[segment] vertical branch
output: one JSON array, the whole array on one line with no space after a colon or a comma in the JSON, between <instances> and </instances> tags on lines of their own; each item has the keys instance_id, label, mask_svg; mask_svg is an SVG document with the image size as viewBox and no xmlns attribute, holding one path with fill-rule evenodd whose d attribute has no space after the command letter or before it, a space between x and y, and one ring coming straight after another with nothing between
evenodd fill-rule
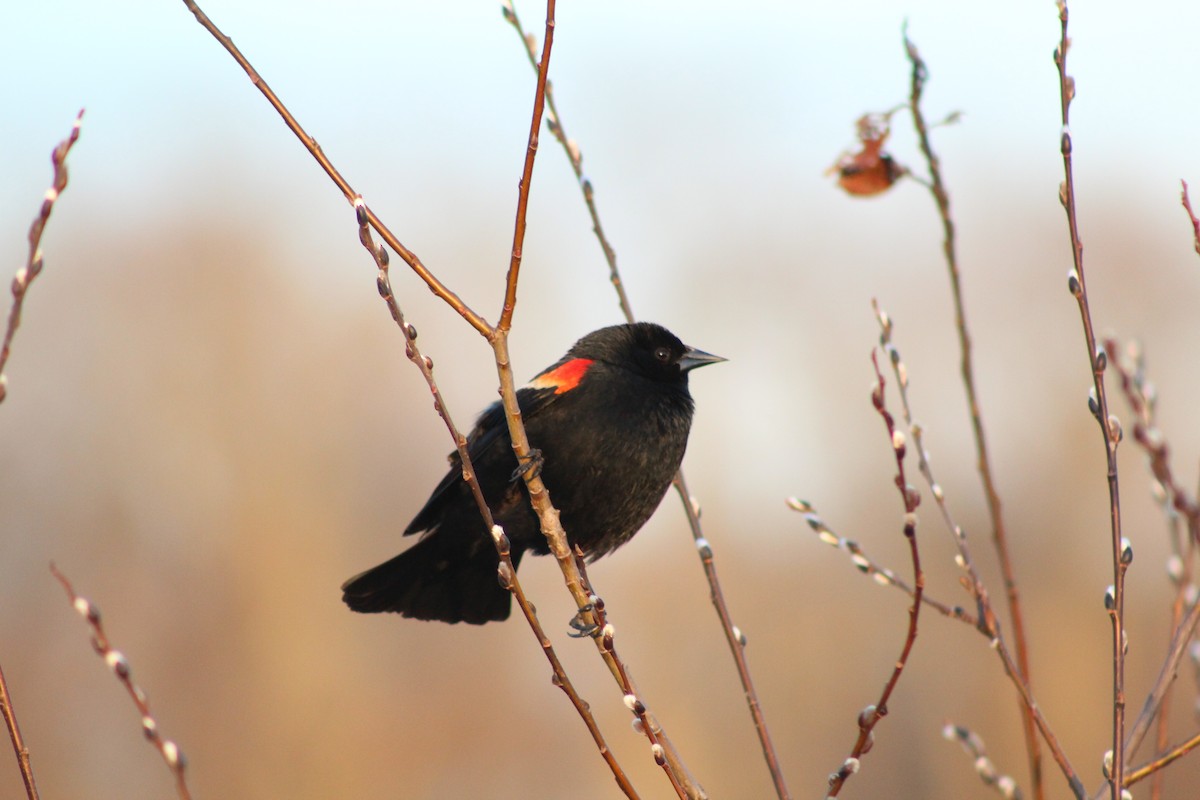
<instances>
[{"instance_id":1,"label":"vertical branch","mask_svg":"<svg viewBox=\"0 0 1200 800\"><path fill-rule=\"evenodd\" d=\"M568 137L554 100L552 82L546 81L547 126L563 148L578 182L593 225L593 230L603 251L609 268L610 280L618 296L618 301L625 319L631 324L635 318L618 269L615 250L608 241L603 229L595 202L593 183L584 176L582 168L582 154L577 143ZM531 66L537 71L539 62L537 54L535 37L526 33L514 6L510 0L505 0L503 8L504 16L521 38Z\"/></svg>"},{"instance_id":2,"label":"vertical branch","mask_svg":"<svg viewBox=\"0 0 1200 800\"><path fill-rule=\"evenodd\" d=\"M903 532L909 544L914 574L912 601L909 610L909 622L905 642L891 674L877 702L866 707L858 716L859 734L851 753L838 770L830 776L830 788L826 798L836 797L847 779L859 770L861 757L870 747L873 741L873 729L888 712L887 704L902 674L917 637L919 617L925 582L916 535L917 519L916 510L920 502L920 494L906 481L904 463L907 448L906 437L895 426L893 417L887 409L884 395L885 381L877 363L876 353L872 350L872 361L876 375L876 384L871 393L872 404L883 420L891 442L897 467L895 484L900 493L905 512Z\"/></svg>"},{"instance_id":3,"label":"vertical branch","mask_svg":"<svg viewBox=\"0 0 1200 800\"><path fill-rule=\"evenodd\" d=\"M681 468L672 482L682 502L710 589L710 595L732 654L760 744L779 800L790 800L790 796L745 656L745 636L733 622L721 588L711 546L704 535L699 518L699 505L688 489L684 473ZM592 222L594 232L605 256L609 269L610 280L617 294L619 304L626 321L632 323L635 319L618 267L615 250L606 237L595 201L593 184L582 172L582 152L577 143L568 136L554 100L552 83L547 79L544 92L548 127L561 145L579 184ZM526 32L511 0L505 0L503 11L505 17L520 37L532 68L538 71L540 62L537 56L536 37Z\"/></svg>"},{"instance_id":4,"label":"vertical branch","mask_svg":"<svg viewBox=\"0 0 1200 800\"><path fill-rule=\"evenodd\" d=\"M496 330L505 334L509 331L516 302L516 293L526 228L527 209L533 169L538 147L540 129L546 101L547 79L555 26L555 0L547 0L546 11L545 32L541 57L537 64L537 79L534 106L532 113L522 177L520 182L512 248L503 308Z\"/></svg>"},{"instance_id":5,"label":"vertical branch","mask_svg":"<svg viewBox=\"0 0 1200 800\"><path fill-rule=\"evenodd\" d=\"M20 730L2 669L0 669L0 713L4 718L6 726L9 732L13 748L23 780L28 800L40 800L30 761L29 751L25 744Z\"/></svg>"},{"instance_id":6,"label":"vertical branch","mask_svg":"<svg viewBox=\"0 0 1200 800\"><path fill-rule=\"evenodd\" d=\"M1022 679L1031 685L1030 663L1023 616L1015 573L1010 556L999 494L995 484L975 383L970 335L967 326L956 248L955 229L950 209L950 200L943 181L939 160L931 145L928 128L920 106L927 70L917 48L905 31L904 40L907 55L912 67L910 99L910 107L921 151L927 164L930 176L929 188L937 206L943 229L943 251L949 274L961 355L961 373L966 395L978 460L978 470L982 481L992 526L993 540L1003 578L1010 617L1012 621L1013 644ZM1040 800L1045 794L1042 773L1042 756L1033 715L1027 707L1020 705L1034 797Z\"/></svg>"},{"instance_id":7,"label":"vertical branch","mask_svg":"<svg viewBox=\"0 0 1200 800\"><path fill-rule=\"evenodd\" d=\"M1075 94L1074 80L1067 72L1068 36L1068 8L1065 0L1058 0L1061 35L1054 57L1059 76L1061 112L1063 127L1060 146L1063 162L1064 180L1060 186L1059 198L1066 211L1072 253L1073 267L1068 276L1068 286L1078 305L1093 382L1089 407L1100 428L1106 454L1106 478L1109 496L1111 545L1113 566L1113 583L1106 595L1106 606L1112 625L1113 676L1112 767L1107 776L1112 800L1118 800L1123 786L1125 763L1124 736L1126 699L1124 682L1126 633L1124 625L1125 575L1133 556L1128 541L1122 538L1119 487L1116 454L1121 437L1121 428L1116 418L1109 415L1107 397L1103 378L1108 359L1103 349L1097 347L1090 309L1082 254L1083 248L1078 229L1076 199L1073 180L1073 145L1069 123L1069 109Z\"/></svg>"},{"instance_id":8,"label":"vertical branch","mask_svg":"<svg viewBox=\"0 0 1200 800\"><path fill-rule=\"evenodd\" d=\"M516 303L516 295L525 234L528 201L542 118L544 113L555 22L555 0L547 0L545 27L541 57L537 64L537 78L531 122L518 197L510 264L507 276L504 304L499 321L489 332L488 339L493 347L500 384L500 393L514 453L520 464L530 457L531 447L522 421L508 348L508 336ZM529 470L524 476L532 505L549 546L561 569L566 584L581 612L594 606L592 594L580 572L555 508L537 470ZM691 778L663 731L643 723L643 732L650 741L653 757L662 768L679 797L703 797L703 791ZM642 720L648 719L645 705L634 689L626 668L614 649L610 624L602 636L595 640L598 650L624 693L626 705Z\"/></svg>"},{"instance_id":9,"label":"vertical branch","mask_svg":"<svg viewBox=\"0 0 1200 800\"><path fill-rule=\"evenodd\" d=\"M1181 180L1182 188L1182 196L1181 200L1183 207L1188 215L1191 224L1193 228L1193 232L1196 252L1200 255L1200 219L1197 219L1190 202L1187 182Z\"/></svg>"},{"instance_id":10,"label":"vertical branch","mask_svg":"<svg viewBox=\"0 0 1200 800\"><path fill-rule=\"evenodd\" d=\"M25 265L16 272L11 285L13 300L0 350L0 403L5 399L7 383L4 368L11 353L11 343L20 322L24 299L29 287L43 269L43 256L40 246L41 237L56 201L69 182L66 161L68 153L79 137L84 111L80 109L68 138L59 143L52 152L53 178L51 187L47 190L38 214L31 225L28 235L29 248Z\"/></svg>"},{"instance_id":11,"label":"vertical branch","mask_svg":"<svg viewBox=\"0 0 1200 800\"><path fill-rule=\"evenodd\" d=\"M1186 532L1187 550L1182 550L1177 543L1167 571L1177 586L1172 612L1172 639L1158 677L1137 718L1130 727L1125 746L1127 756L1132 759L1154 719L1159 721L1159 753L1165 750L1167 699L1181 660L1200 622L1200 603L1188 602L1189 588L1192 583L1192 555L1200 528L1200 502L1182 487L1176 480L1168 458L1169 448L1163 433L1157 428L1154 415L1155 395L1145 375L1140 350L1131 348L1129 363L1120 359L1117 343L1109 338L1104 344L1109 363L1115 368L1120 387L1133 412L1132 438L1145 452L1152 477L1155 496L1160 497L1174 530L1182 519ZM1161 790L1152 788L1152 795Z\"/></svg>"}]
</instances>

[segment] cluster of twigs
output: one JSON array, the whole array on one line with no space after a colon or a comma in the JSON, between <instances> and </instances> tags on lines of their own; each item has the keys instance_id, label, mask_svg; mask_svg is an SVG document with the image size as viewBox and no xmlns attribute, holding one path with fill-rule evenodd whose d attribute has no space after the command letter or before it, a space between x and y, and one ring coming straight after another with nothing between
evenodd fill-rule
<instances>
[{"instance_id":1,"label":"cluster of twigs","mask_svg":"<svg viewBox=\"0 0 1200 800\"><path fill-rule=\"evenodd\" d=\"M1194 636L1200 612L1193 572L1200 532L1200 505L1178 484L1171 471L1165 439L1154 424L1154 397L1136 348L1121 360L1115 340L1097 344L1088 297L1075 197L1069 112L1076 88L1067 70L1068 12L1065 2L1058 2L1061 36L1054 55L1059 77L1063 129L1061 147L1065 177L1058 193L1067 217L1073 264L1068 276L1068 288L1078 305L1093 383L1088 405L1099 426L1104 446L1109 505L1113 577L1104 604L1112 625L1112 749L1104 756L1105 792L1112 799L1127 797L1129 785L1154 775L1153 798L1161 797L1164 767L1200 745L1200 733L1175 747L1168 747L1166 701L1183 653ZM922 441L923 428L913 421L907 396L908 372L892 341L892 321L876 306L883 348L891 360L903 404L905 421L917 447L920 469L957 547L956 561L965 574L961 581L977 606L974 614L921 593L920 571L912 587L868 557L857 543L838 537L806 502L790 501L822 540L847 551L857 569L911 596L914 609L923 602L948 617L971 624L991 642L1020 698L1033 797L1045 797L1039 738L1044 740L1077 800L1089 796L1034 699L1017 584L1007 545L998 493L990 464L974 378L949 201L920 104L927 68L906 33L905 48L913 68L909 108L930 179L918 181L931 191L944 229L943 252L948 265L962 358L961 371L975 440L980 475L993 527L993 544L1004 582L1011 626L1001 626L962 533L933 474ZM1176 587L1171 626L1172 635L1160 673L1128 735L1126 725L1124 582L1132 557L1132 545L1121 534L1120 498L1116 455L1123 433L1119 421L1110 412L1104 377L1115 364L1124 394L1135 415L1134 439L1147 454L1156 494L1171 520L1173 554L1170 572ZM982 749L982 740L965 728L946 726L973 756L979 776L1008 799L1023 796L1013 777L999 774ZM842 162L840 184L861 188L858 171L892 162L882 148L887 126L881 132L863 139L863 153ZM1153 722L1157 720L1156 757L1140 767L1128 763ZM1200 253L1200 222L1193 213L1184 183L1182 200ZM856 771L859 762L853 757L832 777L839 781ZM891 171L900 176L912 174L899 166ZM1012 649L1003 631L1011 631Z\"/></svg>"}]
</instances>

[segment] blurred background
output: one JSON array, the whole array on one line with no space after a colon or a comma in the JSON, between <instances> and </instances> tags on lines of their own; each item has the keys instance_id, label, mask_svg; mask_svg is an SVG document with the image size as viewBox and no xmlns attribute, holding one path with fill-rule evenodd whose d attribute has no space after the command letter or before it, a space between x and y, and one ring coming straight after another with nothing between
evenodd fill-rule
<instances>
[{"instance_id":1,"label":"blurred background","mask_svg":"<svg viewBox=\"0 0 1200 800\"><path fill-rule=\"evenodd\" d=\"M44 798L171 798L173 782L47 569L51 559L103 610L111 638L128 655L165 734L181 742L197 798L612 798L619 792L521 620L473 628L349 614L337 589L346 577L400 551L401 531L443 472L450 441L374 287L374 266L359 246L351 209L234 63L179 3L44 1L0 6L0 242L8 274L23 264L26 232L51 177L48 154L85 106L84 130L44 240L46 270L29 292L0 411L0 654ZM692 379L698 414L685 464L792 792L817 797L854 742L857 712L877 697L905 637L907 599L857 574L844 554L820 544L784 498L801 496L881 562L909 574L891 450L869 401L874 297L892 314L935 469L997 600L1001 595L963 395L939 222L927 191L911 180L869 201L845 197L823 171L854 144L854 119L908 98L903 22L928 63L927 117L962 111L962 122L933 134L951 193L981 400L1027 615L1036 695L1085 783L1097 788L1111 724L1110 626L1101 601L1111 577L1103 448L1085 403L1090 380L1077 308L1065 285L1071 257L1061 208L1056 8L1047 0L989 5L914 0L854 3L560 3L551 72L565 128L579 143L636 312L731 360ZM402 241L489 320L499 309L535 76L498 3L208 1L204 5ZM1200 5L1167 1L1145 12L1108 0L1073 7L1076 174L1089 287L1098 331L1144 342L1179 480L1196 482L1200 266L1179 197L1179 178L1200 182L1196 143ZM771 786L677 497L672 494L637 540L591 569L643 694L713 798L771 797ZM925 612L915 652L848 797L990 797L961 750L939 734L948 719L982 734L999 769L1029 786L1015 695L983 638L966 626ZM553 362L580 334L620 319L604 261L564 154L545 135L536 168L512 349L519 380ZM1121 449L1122 509L1137 558L1129 574L1129 709L1136 712L1157 672L1168 636L1167 524L1150 497L1144 459L1131 441ZM673 796L591 645L565 636L573 609L552 561L527 560L520 574L571 673L644 797ZM393 282L461 426L495 396L496 377L487 345L394 259ZM931 595L963 604L950 541L923 486L922 544ZM1185 664L1171 722L1174 741L1194 732L1195 673ZM908 118L898 115L890 149L899 161L922 170ZM1193 797L1200 771L1194 758L1171 768L1166 797ZM22 797L15 759L0 753L0 797ZM517 6L540 40L544 7ZM1047 755L1051 797L1069 796Z\"/></svg>"}]
</instances>

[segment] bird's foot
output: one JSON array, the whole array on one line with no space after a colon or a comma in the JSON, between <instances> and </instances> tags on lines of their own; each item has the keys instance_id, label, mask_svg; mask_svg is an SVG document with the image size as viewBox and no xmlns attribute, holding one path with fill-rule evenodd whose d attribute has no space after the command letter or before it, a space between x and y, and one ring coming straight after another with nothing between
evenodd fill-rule
<instances>
[{"instance_id":1,"label":"bird's foot","mask_svg":"<svg viewBox=\"0 0 1200 800\"><path fill-rule=\"evenodd\" d=\"M527 455L523 456L518 456L519 466L513 471L510 481L515 482L523 478L530 480L540 476L544 462L544 458L540 449L535 448L531 448Z\"/></svg>"},{"instance_id":2,"label":"bird's foot","mask_svg":"<svg viewBox=\"0 0 1200 800\"><path fill-rule=\"evenodd\" d=\"M595 614L595 607L591 602L579 609L576 615L570 620L569 627L573 630L567 634L572 638L582 638L595 637L601 630L601 626L597 624Z\"/></svg>"}]
</instances>

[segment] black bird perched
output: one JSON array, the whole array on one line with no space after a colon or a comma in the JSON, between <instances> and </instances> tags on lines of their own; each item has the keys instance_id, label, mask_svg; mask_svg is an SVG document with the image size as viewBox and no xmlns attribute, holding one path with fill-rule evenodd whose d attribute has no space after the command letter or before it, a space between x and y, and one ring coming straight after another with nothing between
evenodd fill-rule
<instances>
[{"instance_id":1,"label":"black bird perched","mask_svg":"<svg viewBox=\"0 0 1200 800\"><path fill-rule=\"evenodd\" d=\"M683 458L695 406L687 388L689 370L726 359L688 347L668 330L651 322L604 327L581 338L565 356L516 393L531 446L540 450L541 476L560 515L571 546L579 546L591 561L612 551L630 539L656 510ZM458 452L449 456L451 468L403 534L426 533L415 546L386 562L343 583L343 601L355 612L393 612L420 619L480 624L509 617L512 595L497 582L499 559L492 539L463 478ZM468 449L484 498L509 538L514 568L527 550L540 555L549 553L514 454L503 410L498 401L482 413L468 438Z\"/></svg>"}]
</instances>

